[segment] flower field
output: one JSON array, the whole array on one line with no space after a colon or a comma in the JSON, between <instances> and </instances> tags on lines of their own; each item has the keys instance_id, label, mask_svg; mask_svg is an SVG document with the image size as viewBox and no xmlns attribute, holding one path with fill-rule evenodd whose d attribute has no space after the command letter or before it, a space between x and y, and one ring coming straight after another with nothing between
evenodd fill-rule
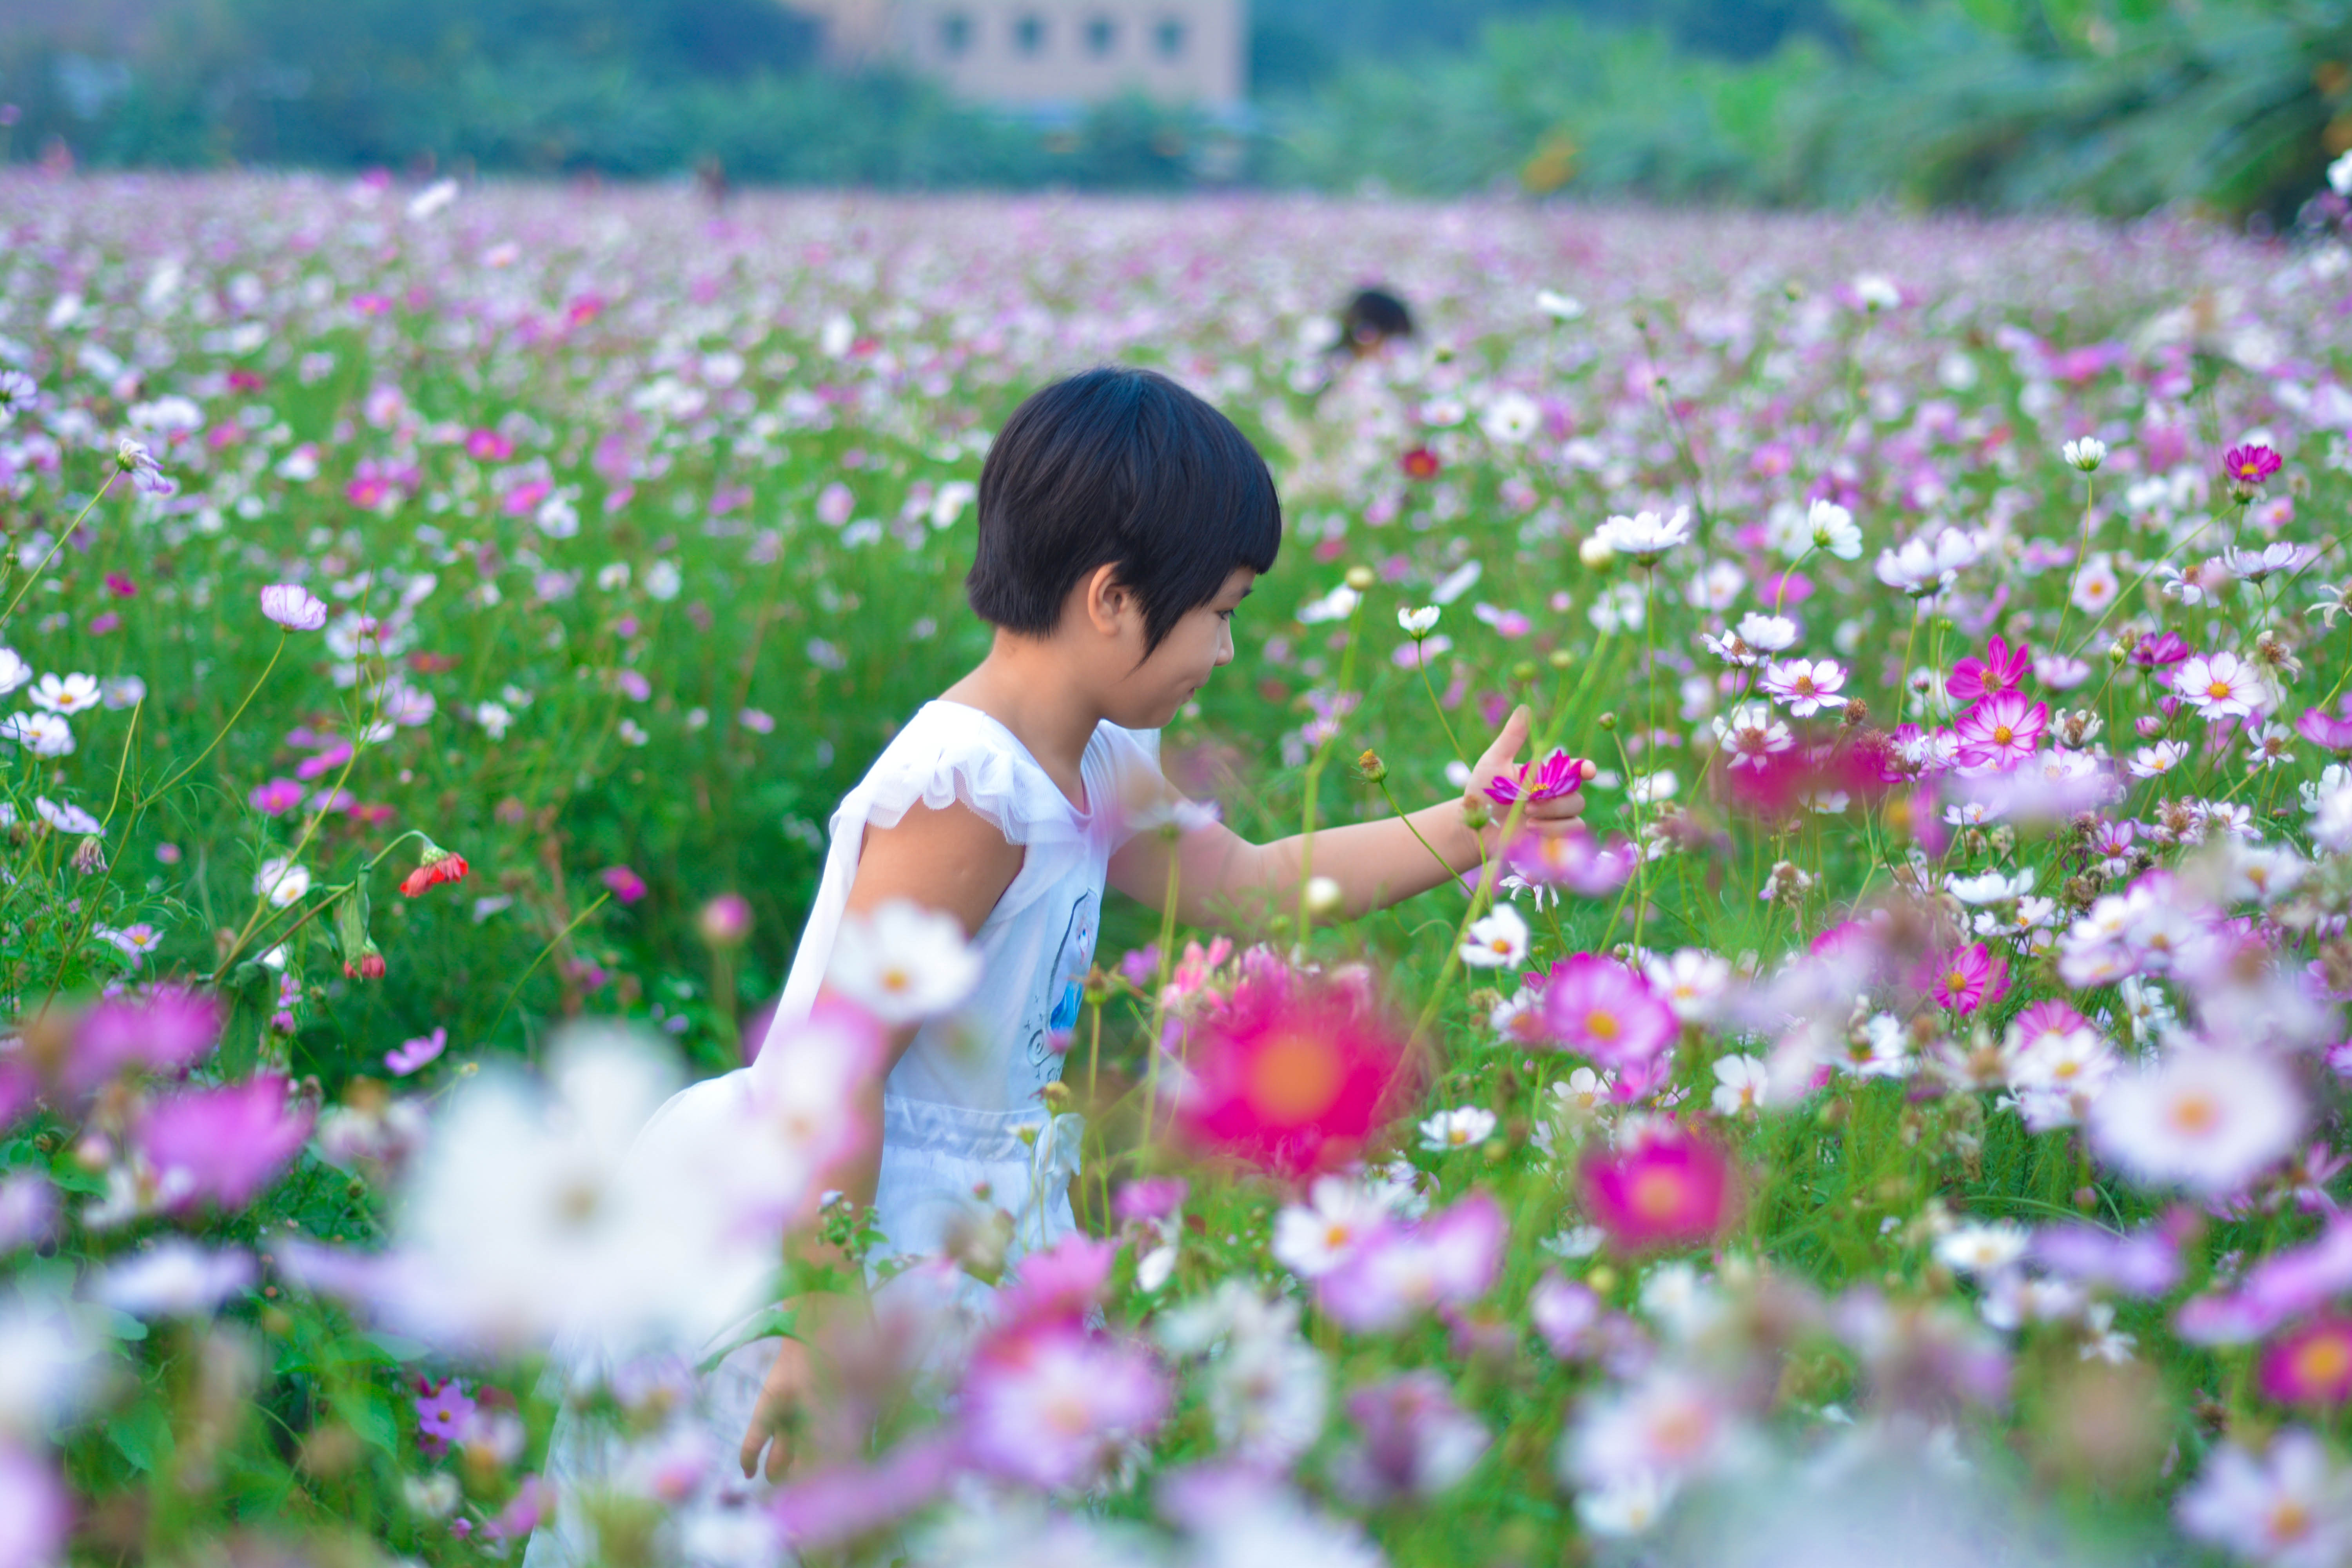
<instances>
[{"instance_id":1,"label":"flower field","mask_svg":"<svg viewBox=\"0 0 2352 1568\"><path fill-rule=\"evenodd\" d=\"M2258 244L2181 221L2114 226L1223 198L1184 204L754 195L719 211L681 190L0 177L0 1563L518 1561L533 1526L561 1518L606 1562L1201 1564L1878 1562L1895 1531L1915 1561L2352 1561L2352 1148L2338 1150L2352 1066L2351 256L2336 231ZM1035 1148L1069 1161L1084 1237L1031 1254L981 1193L949 1258L875 1260L885 1289L804 1276L792 1320L827 1370L787 1479L752 1486L700 1423L690 1355L714 1297L776 1284L789 1223L870 1247L860 1216L817 1198L871 1020L822 1008L783 1099L747 1105L740 1140L624 1182L623 1154L671 1087L740 1064L782 980L838 800L904 720L986 651L961 589L989 433L1039 384L1110 360L1161 367L1229 412L1275 467L1288 537L1234 627L1238 657L1162 736L1169 777L1258 841L1454 796L1515 705L1533 708L1536 754L1475 799L1510 845L1482 874L1354 922L1311 879L1266 930L1195 933L1160 910L1112 910ZM1373 280L1411 302L1420 335L1360 360L1335 349L1339 305ZM579 1331L666 1352L547 1378L550 1342ZM1510 836L1528 800L1580 788L1589 832ZM551 1480L548 1440L565 1402L607 1462ZM877 927L861 962L931 963L942 996L960 956Z\"/></svg>"}]
</instances>

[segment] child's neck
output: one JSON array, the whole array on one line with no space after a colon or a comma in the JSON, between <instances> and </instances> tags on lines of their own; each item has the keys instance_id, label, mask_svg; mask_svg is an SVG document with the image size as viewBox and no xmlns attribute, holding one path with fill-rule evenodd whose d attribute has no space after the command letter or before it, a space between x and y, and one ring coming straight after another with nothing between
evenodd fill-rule
<instances>
[{"instance_id":1,"label":"child's neck","mask_svg":"<svg viewBox=\"0 0 2352 1568\"><path fill-rule=\"evenodd\" d=\"M1090 684L1073 669L1055 639L1024 637L998 629L990 653L975 668L942 693L946 699L982 710L1012 731L1075 805L1087 805L1080 761L1105 713Z\"/></svg>"}]
</instances>

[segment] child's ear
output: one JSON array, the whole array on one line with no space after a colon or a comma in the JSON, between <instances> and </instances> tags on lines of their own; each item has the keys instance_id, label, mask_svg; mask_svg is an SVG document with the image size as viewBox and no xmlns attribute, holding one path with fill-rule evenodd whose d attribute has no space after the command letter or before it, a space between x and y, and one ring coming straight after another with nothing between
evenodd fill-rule
<instances>
[{"instance_id":1,"label":"child's ear","mask_svg":"<svg viewBox=\"0 0 2352 1568\"><path fill-rule=\"evenodd\" d=\"M1085 603L1088 619L1096 630L1106 636L1117 636L1122 628L1121 623L1135 606L1135 596L1132 589L1119 580L1116 563L1105 563L1091 574L1086 585Z\"/></svg>"}]
</instances>

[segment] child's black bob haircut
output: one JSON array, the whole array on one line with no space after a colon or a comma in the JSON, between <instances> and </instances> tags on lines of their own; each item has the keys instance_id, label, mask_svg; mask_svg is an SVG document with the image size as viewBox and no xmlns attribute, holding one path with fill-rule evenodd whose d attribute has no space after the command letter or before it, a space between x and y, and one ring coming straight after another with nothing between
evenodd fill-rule
<instances>
[{"instance_id":1,"label":"child's black bob haircut","mask_svg":"<svg viewBox=\"0 0 2352 1568\"><path fill-rule=\"evenodd\" d=\"M1275 486L1264 459L1229 418L1164 375L1143 369L1111 366L1088 371L1043 388L1018 406L990 448L979 482L977 556L966 582L969 603L980 617L1009 631L1035 636L1052 634L1071 589L1101 565L1117 565L1118 581L1136 595L1144 617L1148 652L1157 648L1184 615L1212 601L1234 569L1270 570L1280 542L1281 515Z\"/></svg>"}]
</instances>

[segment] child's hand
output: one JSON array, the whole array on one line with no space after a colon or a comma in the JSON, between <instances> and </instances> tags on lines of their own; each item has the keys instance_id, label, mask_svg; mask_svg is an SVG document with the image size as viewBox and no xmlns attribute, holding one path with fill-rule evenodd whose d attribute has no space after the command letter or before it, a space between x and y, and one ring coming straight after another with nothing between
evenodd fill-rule
<instances>
[{"instance_id":1,"label":"child's hand","mask_svg":"<svg viewBox=\"0 0 2352 1568\"><path fill-rule=\"evenodd\" d=\"M739 1454L743 1475L750 1479L760 1474L761 1450L766 1448L765 1478L771 1481L780 1480L793 1458L790 1434L799 1425L803 1401L810 1390L811 1381L808 1349L800 1340L787 1337L781 1341L778 1354L764 1381Z\"/></svg>"},{"instance_id":2,"label":"child's hand","mask_svg":"<svg viewBox=\"0 0 2352 1568\"><path fill-rule=\"evenodd\" d=\"M1482 808L1491 820L1479 833L1490 855L1499 849L1502 826L1516 809L1520 826L1549 836L1559 833L1583 814L1585 800L1579 786L1597 772L1590 760L1568 764L1572 773L1545 788L1529 767L1524 774L1517 759L1529 734L1532 711L1523 703L1513 711L1496 738L1475 765L1463 800L1465 812ZM1490 787L1499 777L1507 786L1501 793L1526 796L1517 806L1496 804Z\"/></svg>"}]
</instances>

